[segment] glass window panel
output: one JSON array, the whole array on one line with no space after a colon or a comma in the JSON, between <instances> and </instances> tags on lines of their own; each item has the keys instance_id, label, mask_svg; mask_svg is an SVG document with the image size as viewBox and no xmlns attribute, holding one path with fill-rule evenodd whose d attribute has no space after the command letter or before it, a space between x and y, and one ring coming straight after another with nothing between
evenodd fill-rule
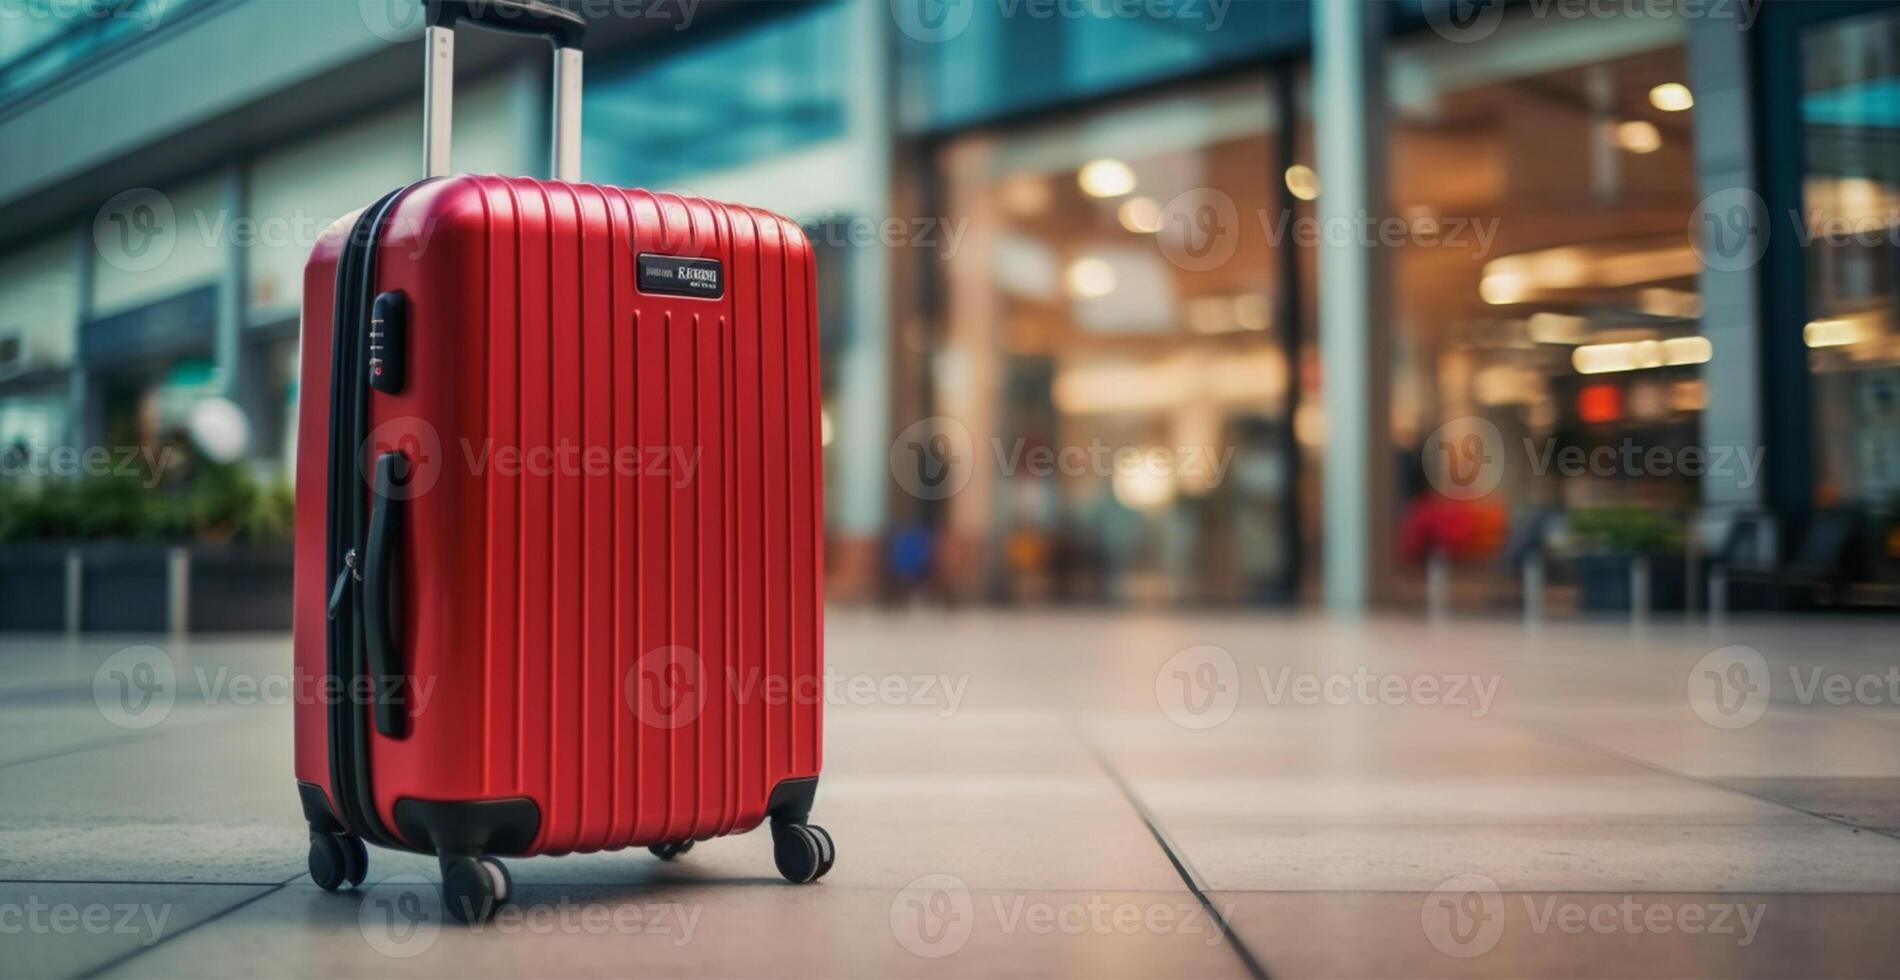
<instances>
[{"instance_id":1,"label":"glass window panel","mask_svg":"<svg viewBox=\"0 0 1900 980\"><path fill-rule=\"evenodd\" d=\"M962 587L1024 599L1106 599L1131 602L1264 601L1282 584L1289 552L1282 510L1289 470L1283 436L1289 372L1277 310L1280 262L1261 215L1277 213L1276 121L1267 80L1254 79L1102 109L1016 134L971 134L947 146L938 161L946 182L946 213L968 217L965 246L945 263L946 322L934 369L939 410L971 433L970 482L948 501L947 552L986 556L962 569Z\"/></svg>"},{"instance_id":2,"label":"glass window panel","mask_svg":"<svg viewBox=\"0 0 1900 980\"><path fill-rule=\"evenodd\" d=\"M1405 505L1400 541L1411 586L1426 554L1445 553L1512 573L1500 559L1540 512L1639 507L1676 521L1699 504L1701 489L1695 459L1706 392L1700 366L1712 353L1700 330L1699 266L1685 222L1698 200L1690 105L1681 24L1666 20L1575 25L1525 20L1483 43L1459 44L1436 40L1396 49L1389 62L1391 208L1415 228L1423 221L1447 233L1437 245L1420 238L1390 252L1395 293L1393 424ZM1504 450L1498 489L1466 504L1445 504L1426 472L1459 473L1469 434L1489 431L1462 421L1449 440L1438 427L1475 417L1495 426ZM1663 451L1683 465L1648 465L1640 455Z\"/></svg>"},{"instance_id":3,"label":"glass window panel","mask_svg":"<svg viewBox=\"0 0 1900 980\"><path fill-rule=\"evenodd\" d=\"M1813 245L1806 250L1809 321L1803 326L1813 380L1817 503L1824 507L1846 505L1891 510L1900 506L1900 334L1895 327L1900 306L1900 116L1900 12L1890 11L1812 27L1802 38L1804 93L1801 104L1805 161L1804 212Z\"/></svg>"},{"instance_id":4,"label":"glass window panel","mask_svg":"<svg viewBox=\"0 0 1900 980\"><path fill-rule=\"evenodd\" d=\"M626 186L662 186L690 175L738 166L841 135L846 125L849 19L847 4L830 4L800 14L783 15L751 31L658 59L646 48L628 65L590 65L586 89L584 169L591 179Z\"/></svg>"},{"instance_id":5,"label":"glass window panel","mask_svg":"<svg viewBox=\"0 0 1900 980\"><path fill-rule=\"evenodd\" d=\"M1081 3L1065 0L902 0L892 7L899 29L899 55L915 91L907 91L905 123L913 129L947 128L1208 69L1303 42L1311 12L1305 4L1248 2L1225 4L1183 0L1171 3Z\"/></svg>"}]
</instances>

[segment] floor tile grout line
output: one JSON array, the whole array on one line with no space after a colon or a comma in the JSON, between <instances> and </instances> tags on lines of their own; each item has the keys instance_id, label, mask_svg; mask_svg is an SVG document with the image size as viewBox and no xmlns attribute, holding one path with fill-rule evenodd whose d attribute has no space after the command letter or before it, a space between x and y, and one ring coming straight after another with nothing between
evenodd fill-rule
<instances>
[{"instance_id":1,"label":"floor tile grout line","mask_svg":"<svg viewBox=\"0 0 1900 980\"><path fill-rule=\"evenodd\" d=\"M282 891L304 875L300 874L280 882L213 914L150 945L130 950L78 975L76 980L91 980L190 933Z\"/></svg>"},{"instance_id":2,"label":"floor tile grout line","mask_svg":"<svg viewBox=\"0 0 1900 980\"><path fill-rule=\"evenodd\" d=\"M164 734L154 735L129 733L100 739L94 741L47 751L43 753L0 762L0 769L32 764L90 751L115 747L121 745L157 738L163 738Z\"/></svg>"},{"instance_id":3,"label":"floor tile grout line","mask_svg":"<svg viewBox=\"0 0 1900 980\"><path fill-rule=\"evenodd\" d=\"M1131 785L1076 719L1070 718L1070 728L1086 751L1134 810L1189 891L1202 906L1254 980L1270 980L1271 974L1255 955L1212 898L1199 875L1161 827L1158 820L1136 793Z\"/></svg>"},{"instance_id":4,"label":"floor tile grout line","mask_svg":"<svg viewBox=\"0 0 1900 980\"><path fill-rule=\"evenodd\" d=\"M1742 796L1805 815L1856 831L1900 840L1900 832L1855 823L1836 816L1815 811L1764 795L1745 790L1710 779L1686 773L1577 738L1525 722L1513 721L1513 723L1546 740L1591 752L1636 766L1658 774L1688 781L1724 792Z\"/></svg>"}]
</instances>

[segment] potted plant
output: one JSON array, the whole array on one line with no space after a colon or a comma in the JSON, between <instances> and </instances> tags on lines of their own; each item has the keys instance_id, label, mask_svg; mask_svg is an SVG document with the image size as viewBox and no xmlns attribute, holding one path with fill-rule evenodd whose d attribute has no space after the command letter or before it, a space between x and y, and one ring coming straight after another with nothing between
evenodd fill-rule
<instances>
[{"instance_id":1,"label":"potted plant","mask_svg":"<svg viewBox=\"0 0 1900 980\"><path fill-rule=\"evenodd\" d=\"M1641 507L1607 507L1572 510L1568 521L1582 609L1589 611L1623 611L1638 608L1638 590L1647 582L1648 608L1683 609L1686 583L1682 560L1687 530L1681 521L1673 516Z\"/></svg>"},{"instance_id":2,"label":"potted plant","mask_svg":"<svg viewBox=\"0 0 1900 980\"><path fill-rule=\"evenodd\" d=\"M294 525L294 490L285 479L265 483L240 464L206 466L196 476L182 503L195 540L191 553L188 621L191 631L281 630L290 628L293 599L293 565L291 545Z\"/></svg>"}]
</instances>

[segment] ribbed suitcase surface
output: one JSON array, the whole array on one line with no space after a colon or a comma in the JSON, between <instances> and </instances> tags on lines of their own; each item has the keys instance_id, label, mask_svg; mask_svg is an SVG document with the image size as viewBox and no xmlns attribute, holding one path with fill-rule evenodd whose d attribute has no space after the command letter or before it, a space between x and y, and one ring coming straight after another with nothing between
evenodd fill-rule
<instances>
[{"instance_id":1,"label":"ribbed suitcase surface","mask_svg":"<svg viewBox=\"0 0 1900 980\"><path fill-rule=\"evenodd\" d=\"M774 785L820 771L822 520L817 341L812 250L795 224L755 209L665 194L519 178L453 177L412 187L391 210L376 250L375 290L405 293L404 386L396 394L370 393L368 458L398 448L413 458L394 595L398 641L413 703L404 737L369 736L373 804L386 827L397 827L396 801L531 799L541 815L530 853L587 851L726 834L759 825ZM332 231L307 268L299 434L297 667L307 679L326 672L324 523L330 328L340 232ZM718 259L724 282L718 300L641 291L640 255ZM323 706L298 705L298 778L333 792Z\"/></svg>"}]
</instances>

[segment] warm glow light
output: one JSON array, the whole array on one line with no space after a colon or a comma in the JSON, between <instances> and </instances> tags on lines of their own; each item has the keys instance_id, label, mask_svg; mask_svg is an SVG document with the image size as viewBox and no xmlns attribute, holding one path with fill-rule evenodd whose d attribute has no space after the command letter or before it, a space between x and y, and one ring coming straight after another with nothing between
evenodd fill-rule
<instances>
[{"instance_id":1,"label":"warm glow light","mask_svg":"<svg viewBox=\"0 0 1900 980\"><path fill-rule=\"evenodd\" d=\"M1685 336L1666 339L1661 344L1664 363L1669 366L1679 366L1706 363L1712 359L1713 351L1712 343L1708 338L1700 336Z\"/></svg>"},{"instance_id":2,"label":"warm glow light","mask_svg":"<svg viewBox=\"0 0 1900 980\"><path fill-rule=\"evenodd\" d=\"M1243 293L1234 299L1234 316L1236 324L1244 330L1264 330L1268 327L1270 316L1267 297L1257 293Z\"/></svg>"},{"instance_id":3,"label":"warm glow light","mask_svg":"<svg viewBox=\"0 0 1900 980\"><path fill-rule=\"evenodd\" d=\"M820 425L821 433L821 446L831 446L834 437L833 422L828 409L821 409Z\"/></svg>"},{"instance_id":4,"label":"warm glow light","mask_svg":"<svg viewBox=\"0 0 1900 980\"><path fill-rule=\"evenodd\" d=\"M1699 258L1688 244L1641 244L1609 246L1567 246L1505 256L1486 263L1480 285L1481 298L1494 306L1528 302L1549 291L1623 288L1699 275L1701 267Z\"/></svg>"},{"instance_id":5,"label":"warm glow light","mask_svg":"<svg viewBox=\"0 0 1900 980\"><path fill-rule=\"evenodd\" d=\"M1153 234L1162 228L1162 206L1151 198L1139 196L1130 198L1121 204L1117 211L1118 220L1122 227L1130 233L1139 234Z\"/></svg>"},{"instance_id":6,"label":"warm glow light","mask_svg":"<svg viewBox=\"0 0 1900 980\"><path fill-rule=\"evenodd\" d=\"M1588 319L1580 316L1544 312L1531 315L1527 324L1527 332L1530 340L1537 344L1574 345L1580 343L1589 325Z\"/></svg>"},{"instance_id":7,"label":"warm glow light","mask_svg":"<svg viewBox=\"0 0 1900 980\"><path fill-rule=\"evenodd\" d=\"M1573 367L1581 374L1591 375L1705 363L1712 359L1713 351L1712 344L1706 337L1689 336L1665 339L1587 345L1576 348L1572 356Z\"/></svg>"},{"instance_id":8,"label":"warm glow light","mask_svg":"<svg viewBox=\"0 0 1900 980\"><path fill-rule=\"evenodd\" d=\"M1528 280L1523 274L1515 271L1487 272L1480 284L1480 295L1485 302L1492 305L1507 305L1522 302L1528 298L1530 292Z\"/></svg>"},{"instance_id":9,"label":"warm glow light","mask_svg":"<svg viewBox=\"0 0 1900 980\"><path fill-rule=\"evenodd\" d=\"M1284 396L1290 378L1283 353L1272 347L1245 354L1214 356L1201 351L1157 361L1078 364L1061 368L1053 379L1052 394L1056 407L1069 416L1176 410L1189 401L1247 405Z\"/></svg>"},{"instance_id":10,"label":"warm glow light","mask_svg":"<svg viewBox=\"0 0 1900 980\"><path fill-rule=\"evenodd\" d=\"M1687 110L1693 107L1694 99L1690 89L1686 85L1676 82L1668 82L1653 87L1649 93L1649 101L1657 109L1668 112L1678 112Z\"/></svg>"},{"instance_id":11,"label":"warm glow light","mask_svg":"<svg viewBox=\"0 0 1900 980\"><path fill-rule=\"evenodd\" d=\"M1617 146L1629 152L1637 154L1648 154L1660 150L1662 143L1661 133L1655 125L1645 120L1632 120L1619 123L1614 129L1614 141Z\"/></svg>"},{"instance_id":12,"label":"warm glow light","mask_svg":"<svg viewBox=\"0 0 1900 980\"><path fill-rule=\"evenodd\" d=\"M1082 167L1078 173L1078 184L1085 193L1095 198L1114 198L1131 193L1137 187L1137 179L1131 168L1122 161L1110 158L1105 158L1092 161Z\"/></svg>"},{"instance_id":13,"label":"warm glow light","mask_svg":"<svg viewBox=\"0 0 1900 980\"><path fill-rule=\"evenodd\" d=\"M1112 480L1113 492L1118 502L1133 510L1158 510L1173 502L1176 491L1175 481L1166 470L1139 465L1124 469L1118 469Z\"/></svg>"},{"instance_id":14,"label":"warm glow light","mask_svg":"<svg viewBox=\"0 0 1900 980\"><path fill-rule=\"evenodd\" d=\"M1048 212L1052 202L1052 195L1048 183L1040 176L1033 174L1015 174L1003 181L999 189L999 196L1006 209L1015 216L1026 218L1039 218Z\"/></svg>"},{"instance_id":15,"label":"warm glow light","mask_svg":"<svg viewBox=\"0 0 1900 980\"><path fill-rule=\"evenodd\" d=\"M1117 283L1115 271L1107 261L1097 257L1085 257L1072 262L1067 269L1065 277L1068 288L1072 295L1082 299L1102 298L1115 290Z\"/></svg>"},{"instance_id":16,"label":"warm glow light","mask_svg":"<svg viewBox=\"0 0 1900 980\"><path fill-rule=\"evenodd\" d=\"M1831 318L1815 320L1805 325L1803 333L1806 346L1816 348L1850 346L1861 342L1864 338L1861 321L1850 318Z\"/></svg>"},{"instance_id":17,"label":"warm glow light","mask_svg":"<svg viewBox=\"0 0 1900 980\"><path fill-rule=\"evenodd\" d=\"M1284 179L1288 190L1297 198L1303 201L1313 201L1319 196L1319 183L1315 171L1306 165L1297 163L1285 168Z\"/></svg>"}]
</instances>

